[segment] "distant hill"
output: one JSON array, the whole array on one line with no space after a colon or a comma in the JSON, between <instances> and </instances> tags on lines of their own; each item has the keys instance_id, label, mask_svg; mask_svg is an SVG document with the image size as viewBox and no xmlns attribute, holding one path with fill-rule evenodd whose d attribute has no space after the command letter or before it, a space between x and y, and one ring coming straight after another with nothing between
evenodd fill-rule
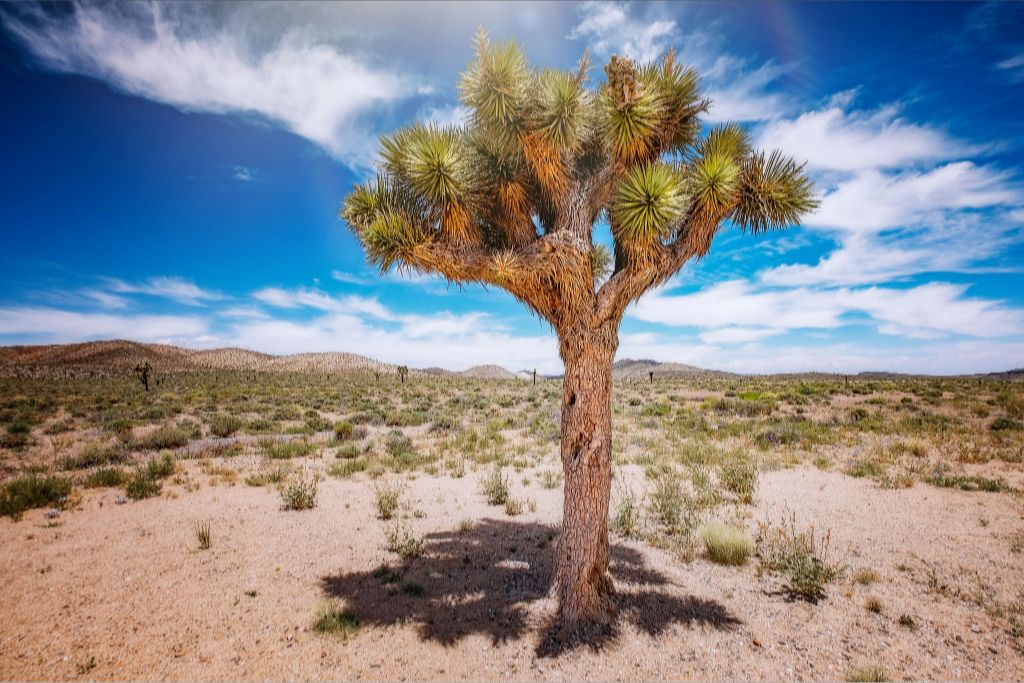
<instances>
[{"instance_id":1,"label":"distant hill","mask_svg":"<svg viewBox=\"0 0 1024 683\"><path fill-rule=\"evenodd\" d=\"M1002 372L990 373L980 376L991 379L1010 381L1024 381L1024 368L1019 368Z\"/></svg>"},{"instance_id":2,"label":"distant hill","mask_svg":"<svg viewBox=\"0 0 1024 683\"><path fill-rule=\"evenodd\" d=\"M356 354L341 352L324 352L277 356L240 348L194 350L159 344L146 344L122 340L112 340L60 345L0 346L0 377L42 376L49 377L86 377L128 373L138 364L148 362L159 373L193 371L206 369L333 374L356 371L386 373L396 373L398 366ZM647 380L651 371L657 377L727 378L740 376L732 373L704 369L680 363L665 363L647 359L622 359L613 364L614 379ZM532 370L511 371L494 364L475 366L459 373L436 367L409 370L413 376L445 376L487 379L511 379L532 380ZM1007 371L973 375L968 377L1004 381L1024 381L1024 367ZM924 376L872 370L853 375L861 379L898 379ZM801 379L835 379L848 377L844 374L805 372L771 376ZM561 375L538 375L538 379L560 379Z\"/></svg>"},{"instance_id":3,"label":"distant hill","mask_svg":"<svg viewBox=\"0 0 1024 683\"><path fill-rule=\"evenodd\" d=\"M485 365L475 366L456 374L464 377L484 379L521 379L520 376L498 365L489 364Z\"/></svg>"},{"instance_id":4,"label":"distant hill","mask_svg":"<svg viewBox=\"0 0 1024 683\"><path fill-rule=\"evenodd\" d=\"M127 372L140 363L148 363L159 372L177 372L202 369L335 373L359 370L379 372L395 372L396 366L355 354L336 352L312 353L278 356L237 348L190 350L167 345L147 344L121 340L62 345L0 347L0 376L38 375L78 376Z\"/></svg>"},{"instance_id":5,"label":"distant hill","mask_svg":"<svg viewBox=\"0 0 1024 683\"><path fill-rule=\"evenodd\" d=\"M612 375L614 379L649 379L649 372L654 372L655 377L680 377L684 376L705 377L721 377L736 376L732 373L708 370L689 365L677 363L665 363L647 359L636 360L630 359L625 359L614 362Z\"/></svg>"}]
</instances>

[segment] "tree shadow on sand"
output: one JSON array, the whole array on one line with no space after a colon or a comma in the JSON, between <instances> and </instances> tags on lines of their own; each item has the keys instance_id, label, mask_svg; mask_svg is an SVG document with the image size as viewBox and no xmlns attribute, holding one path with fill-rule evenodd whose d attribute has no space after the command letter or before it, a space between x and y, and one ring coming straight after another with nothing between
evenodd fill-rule
<instances>
[{"instance_id":1,"label":"tree shadow on sand","mask_svg":"<svg viewBox=\"0 0 1024 683\"><path fill-rule=\"evenodd\" d=\"M531 604L548 598L556 528L548 525L486 519L465 530L444 531L426 535L420 557L372 570L322 577L322 588L327 595L341 599L362 623L381 625L411 623L417 626L421 638L449 646L472 634L487 634L495 644L524 637L530 632ZM704 625L729 630L742 623L717 602L670 592L671 582L663 573L646 565L642 553L623 544L612 544L610 570L617 587L615 619L608 626L585 632L568 632L553 623L541 625L537 656L553 656L582 645L596 650L616 639L624 623L652 636L660 634L673 625Z\"/></svg>"}]
</instances>

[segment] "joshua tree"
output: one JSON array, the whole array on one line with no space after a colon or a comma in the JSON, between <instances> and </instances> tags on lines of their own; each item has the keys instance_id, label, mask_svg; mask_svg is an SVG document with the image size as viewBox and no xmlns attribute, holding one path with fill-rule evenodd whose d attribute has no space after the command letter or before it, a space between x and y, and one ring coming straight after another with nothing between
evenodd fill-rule
<instances>
[{"instance_id":1,"label":"joshua tree","mask_svg":"<svg viewBox=\"0 0 1024 683\"><path fill-rule=\"evenodd\" d=\"M400 365L397 369L398 374L402 383L404 383L409 371L408 367L404 365Z\"/></svg>"},{"instance_id":2,"label":"joshua tree","mask_svg":"<svg viewBox=\"0 0 1024 683\"><path fill-rule=\"evenodd\" d=\"M148 361L143 364L141 363L134 368L134 370L147 393L149 389L149 379L152 369L152 368Z\"/></svg>"},{"instance_id":3,"label":"joshua tree","mask_svg":"<svg viewBox=\"0 0 1024 683\"><path fill-rule=\"evenodd\" d=\"M530 69L516 43L492 44L481 31L474 59L460 79L460 98L472 114L467 125L443 127L418 123L382 138L380 171L376 179L357 187L346 197L341 215L363 244L368 262L386 272L391 267L436 273L454 282L480 282L504 288L554 328L565 369L561 412L561 457L565 477L562 533L556 551L554 589L564 622L607 621L613 610L613 585L608 573L612 370L620 322L628 305L675 274L688 260L705 256L724 222L755 234L794 224L815 205L812 185L798 164L779 153L753 151L746 132L733 124L706 130L699 119L710 103L699 94L698 73L677 63L671 51L656 63L642 65L614 55L605 68L606 82L590 86L586 54L575 72ZM594 241L594 225L607 217L615 254Z\"/></svg>"},{"instance_id":4,"label":"joshua tree","mask_svg":"<svg viewBox=\"0 0 1024 683\"><path fill-rule=\"evenodd\" d=\"M653 371L649 371L649 381L652 385L653 383L654 373Z\"/></svg>"}]
</instances>

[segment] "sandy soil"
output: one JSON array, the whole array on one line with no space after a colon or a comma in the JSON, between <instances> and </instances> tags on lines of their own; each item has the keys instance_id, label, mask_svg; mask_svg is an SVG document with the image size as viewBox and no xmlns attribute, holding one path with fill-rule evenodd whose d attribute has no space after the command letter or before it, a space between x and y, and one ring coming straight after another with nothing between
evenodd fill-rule
<instances>
[{"instance_id":1,"label":"sandy soil","mask_svg":"<svg viewBox=\"0 0 1024 683\"><path fill-rule=\"evenodd\" d=\"M546 596L553 530L560 517L561 493L514 479L515 496L536 500L536 510L513 518L485 504L473 473L459 479L419 476L405 493L407 523L427 537L422 556L406 563L384 549L387 523L377 520L369 481L325 479L314 511L284 512L274 489L215 486L187 492L168 485L164 498L116 505L120 490L86 491L79 507L52 520L36 509L19 522L0 520L0 679L282 680L287 679L842 679L859 665L880 665L894 679L1024 679L1024 660L998 613L999 607L1021 599L1024 556L1011 548L1024 530L1024 505L1017 496L916 487L887 491L868 481L804 467L764 474L749 523L795 513L798 524L831 530L832 558L849 568L818 605L789 600L773 576L758 576L755 561L737 570L699 559L688 564L638 542L614 539L613 572L621 595L619 617L612 634L570 647L546 634L546 619L552 607ZM361 621L358 632L346 639L312 632L311 622L324 599L354 611ZM412 596L372 575L385 560L424 590ZM212 548L198 550L193 525L201 519L212 523ZM878 571L880 582L864 586L849 579L861 567ZM877 615L864 608L869 596L879 597L884 609ZM913 616L915 630L897 624L902 614Z\"/></svg>"}]
</instances>

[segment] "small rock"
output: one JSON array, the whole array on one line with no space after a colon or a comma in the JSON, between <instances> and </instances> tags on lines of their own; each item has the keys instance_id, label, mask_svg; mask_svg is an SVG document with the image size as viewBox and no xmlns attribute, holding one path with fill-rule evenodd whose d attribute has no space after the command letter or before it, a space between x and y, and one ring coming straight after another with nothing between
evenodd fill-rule
<instances>
[{"instance_id":1,"label":"small rock","mask_svg":"<svg viewBox=\"0 0 1024 683\"><path fill-rule=\"evenodd\" d=\"M119 495L115 500L115 504L120 505L127 503L127 497L123 495Z\"/></svg>"},{"instance_id":2,"label":"small rock","mask_svg":"<svg viewBox=\"0 0 1024 683\"><path fill-rule=\"evenodd\" d=\"M50 508L44 515L49 519L57 519L60 515L60 511L54 508Z\"/></svg>"},{"instance_id":3,"label":"small rock","mask_svg":"<svg viewBox=\"0 0 1024 683\"><path fill-rule=\"evenodd\" d=\"M979 624L972 624L970 628L972 632L976 633L980 633L982 630Z\"/></svg>"},{"instance_id":4,"label":"small rock","mask_svg":"<svg viewBox=\"0 0 1024 683\"><path fill-rule=\"evenodd\" d=\"M754 636L751 641L754 646L760 648L764 647L761 641L758 637Z\"/></svg>"}]
</instances>

